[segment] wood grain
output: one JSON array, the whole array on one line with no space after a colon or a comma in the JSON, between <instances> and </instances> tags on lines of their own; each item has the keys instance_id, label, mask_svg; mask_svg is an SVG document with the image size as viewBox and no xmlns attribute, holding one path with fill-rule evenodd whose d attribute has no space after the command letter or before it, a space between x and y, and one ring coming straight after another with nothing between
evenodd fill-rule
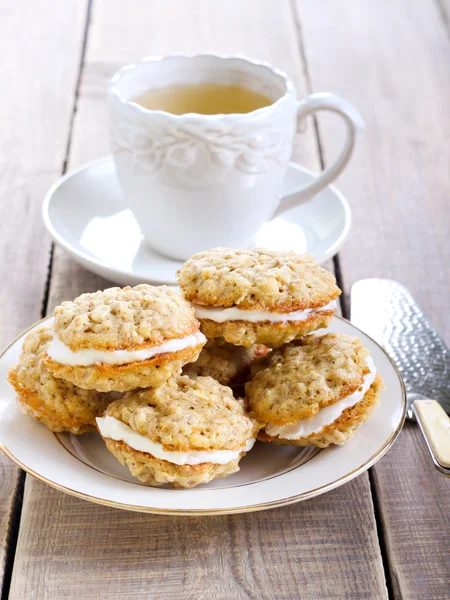
<instances>
[{"instance_id":1,"label":"wood grain","mask_svg":"<svg viewBox=\"0 0 450 600\"><path fill-rule=\"evenodd\" d=\"M0 161L1 165L0 196L0 347L4 346L23 329L41 317L42 301L44 296L50 252L50 238L45 234L41 214L41 202L50 184L60 175L65 156L76 84L86 8L86 3L73 0L55 5L49 0L43 0L39 5L39 18L32 2L22 2L19 11L16 2L3 2L0 21L0 71L2 75L2 88L0 108ZM9 546L13 541L10 536L13 522L19 515L14 513L14 506L20 509L19 471L3 454L0 458L0 580L2 580Z\"/></svg>"},{"instance_id":2,"label":"wood grain","mask_svg":"<svg viewBox=\"0 0 450 600\"><path fill-rule=\"evenodd\" d=\"M394 598L407 599L448 600L450 584L450 480L435 470L425 442L417 424L407 423L404 430L395 445L384 459L373 468L375 488L379 504L383 528L391 570L391 578Z\"/></svg>"},{"instance_id":3,"label":"wood grain","mask_svg":"<svg viewBox=\"0 0 450 600\"><path fill-rule=\"evenodd\" d=\"M366 598L372 600L387 598L386 588L367 474L342 489L305 503L264 513L212 518L183 518L134 514L92 505L56 492L31 479L27 479L22 519L11 590L11 599L92 597L111 598L240 598ZM117 67L142 55L177 51L192 52L213 49L220 52L243 53L270 60L290 72L302 93L305 89L304 69L300 59L295 31L288 2L258 2L258 11L237 0L226 3L155 1L149 6L144 0L128 3L126 14L121 3L116 1L95 3L71 151L71 166L106 153L106 82ZM109 284L76 266L61 252L55 251L48 308L81 292L105 287ZM319 164L312 126L296 148L296 157L313 169Z\"/></svg>"},{"instance_id":4,"label":"wood grain","mask_svg":"<svg viewBox=\"0 0 450 600\"><path fill-rule=\"evenodd\" d=\"M372 600L387 598L382 571L379 566L377 537L373 535L373 516L367 508L371 503L369 490L361 477L345 487L318 498L289 507L244 515L216 517L171 517L131 513L90 504L64 495L32 479L27 480L22 531L18 547L10 598L50 600L80 597L87 598L128 598L160 600L261 599L269 600L354 598Z\"/></svg>"},{"instance_id":5,"label":"wood grain","mask_svg":"<svg viewBox=\"0 0 450 600\"><path fill-rule=\"evenodd\" d=\"M347 289L357 279L374 276L391 277L407 285L442 335L450 340L450 324L444 299L450 295L449 265L450 261L450 205L448 201L450 115L445 98L450 97L450 42L436 3L421 0L372 3L355 0L346 3L344 11L339 0L326 0L320 3L298 3L298 16L314 91L337 91L359 106L366 121L366 129L361 137L356 156L338 184L351 202L354 216L353 232L340 257ZM390 568L391 591L395 598L448 598L450 587L450 482L435 472L417 426L407 426L394 448L373 468L375 491ZM336 151L337 126L334 121L323 119L320 123L325 157Z\"/></svg>"}]
</instances>

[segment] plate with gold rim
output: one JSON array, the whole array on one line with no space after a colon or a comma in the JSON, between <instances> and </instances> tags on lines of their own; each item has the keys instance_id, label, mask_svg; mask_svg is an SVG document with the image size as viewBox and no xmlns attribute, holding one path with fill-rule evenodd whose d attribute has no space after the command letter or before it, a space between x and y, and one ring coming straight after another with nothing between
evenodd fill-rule
<instances>
[{"instance_id":1,"label":"plate with gold rim","mask_svg":"<svg viewBox=\"0 0 450 600\"><path fill-rule=\"evenodd\" d=\"M344 319L336 317L328 330L358 336L370 352L386 386L379 405L374 410L369 420L359 428L353 439L343 446L333 446L323 450L257 443L240 464L240 471L232 475L189 490L150 487L142 484L114 459L97 433L90 433L79 436L53 433L43 425L22 414L16 401L14 390L7 380L7 372L18 360L24 338L27 333L50 323L50 317L32 326L13 341L0 356L0 449L17 465L41 481L63 492L103 505L142 512L185 515L201 514L208 515L245 512L268 509L308 499L339 487L365 471L383 456L393 444L403 426L406 410L406 398L404 386L397 369L383 349L369 337Z\"/></svg>"}]
</instances>

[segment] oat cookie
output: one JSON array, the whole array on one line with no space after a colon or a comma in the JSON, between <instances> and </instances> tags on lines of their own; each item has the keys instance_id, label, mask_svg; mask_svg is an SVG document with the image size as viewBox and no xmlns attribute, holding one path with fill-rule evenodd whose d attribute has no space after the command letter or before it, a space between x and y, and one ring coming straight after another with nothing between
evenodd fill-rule
<instances>
[{"instance_id":1,"label":"oat cookie","mask_svg":"<svg viewBox=\"0 0 450 600\"><path fill-rule=\"evenodd\" d=\"M350 438L358 426L365 421L378 401L383 384L371 357L358 338L338 333L330 333L322 336L310 336L277 349L254 365L251 370L251 380L244 386L250 409L255 417L266 424L259 437L262 441L300 445L315 445L324 447L332 443L342 443Z\"/></svg>"},{"instance_id":2,"label":"oat cookie","mask_svg":"<svg viewBox=\"0 0 450 600\"><path fill-rule=\"evenodd\" d=\"M192 308L181 296L166 286L154 286L144 284L134 287L114 288L83 295L70 302L64 302L56 308L53 327L54 338L47 352L46 364L55 377L67 380L85 389L126 391L137 388L161 385L164 381L180 372L184 364L196 359L206 340L200 329Z\"/></svg>"},{"instance_id":3,"label":"oat cookie","mask_svg":"<svg viewBox=\"0 0 450 600\"><path fill-rule=\"evenodd\" d=\"M95 418L103 413L109 403L116 399L118 395L113 393L105 394L90 390L81 389L66 381L55 378L45 365L44 358L48 347L52 339L52 331L48 328L41 328L30 333L25 337L21 356L17 365L10 370L8 379L17 392L17 398L22 411L43 423L52 430L56 432L68 431L77 434L95 430Z\"/></svg>"},{"instance_id":4,"label":"oat cookie","mask_svg":"<svg viewBox=\"0 0 450 600\"><path fill-rule=\"evenodd\" d=\"M260 425L248 416L243 401L234 399L230 388L221 385L210 377L199 377L192 379L183 375L172 379L158 388L129 392L120 400L109 405L103 417L97 420L99 430L109 449L130 471L144 483L156 486L169 483L176 487L192 487L235 472L239 469L239 461L252 446Z\"/></svg>"},{"instance_id":5,"label":"oat cookie","mask_svg":"<svg viewBox=\"0 0 450 600\"><path fill-rule=\"evenodd\" d=\"M222 337L231 344L249 347L255 343L260 343L272 348L277 347L328 325L336 309L336 299L340 293L332 273L318 266L310 255L298 255L292 252L278 252L264 249L242 250L216 248L195 255L185 263L178 273L179 284L186 299L193 303L197 317L200 321L202 330L208 338Z\"/></svg>"}]
</instances>

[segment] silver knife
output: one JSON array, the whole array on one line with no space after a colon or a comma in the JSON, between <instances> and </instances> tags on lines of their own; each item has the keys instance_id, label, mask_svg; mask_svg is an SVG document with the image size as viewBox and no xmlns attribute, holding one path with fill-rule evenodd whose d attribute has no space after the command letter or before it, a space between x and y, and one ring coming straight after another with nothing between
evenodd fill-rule
<instances>
[{"instance_id":1,"label":"silver knife","mask_svg":"<svg viewBox=\"0 0 450 600\"><path fill-rule=\"evenodd\" d=\"M435 467L444 474L450 476L450 419L447 414L450 410L450 351L426 318L408 290L398 282L386 279L373 278L358 281L351 288L351 322L365 332L383 347L395 363L403 378L407 392L408 409L407 414L409 419L417 419L430 451Z\"/></svg>"}]
</instances>

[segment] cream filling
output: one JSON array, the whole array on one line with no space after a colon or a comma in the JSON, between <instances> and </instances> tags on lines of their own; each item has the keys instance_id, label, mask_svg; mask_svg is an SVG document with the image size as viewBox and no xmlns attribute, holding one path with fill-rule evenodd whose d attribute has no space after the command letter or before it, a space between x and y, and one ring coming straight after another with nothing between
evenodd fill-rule
<instances>
[{"instance_id":1,"label":"cream filling","mask_svg":"<svg viewBox=\"0 0 450 600\"><path fill-rule=\"evenodd\" d=\"M326 426L332 423L338 419L344 410L353 406L363 399L364 396L374 381L376 376L376 367L370 355L367 359L367 365L371 372L365 376L364 381L360 389L334 404L323 408L314 416L310 418L302 420L296 423L282 426L267 425L264 432L273 437L278 437L289 440L296 440L319 432Z\"/></svg>"},{"instance_id":2,"label":"cream filling","mask_svg":"<svg viewBox=\"0 0 450 600\"><path fill-rule=\"evenodd\" d=\"M198 319L209 319L221 323L228 321L242 320L253 323L267 321L274 323L290 321L302 321L308 319L309 316L326 311L335 310L337 305L336 301L334 300L322 307L308 309L285 313L251 310L245 310L234 307L229 308L213 307L206 307L199 305L194 305L195 314Z\"/></svg>"},{"instance_id":3,"label":"cream filling","mask_svg":"<svg viewBox=\"0 0 450 600\"><path fill-rule=\"evenodd\" d=\"M149 348L137 350L118 350L108 351L92 349L84 349L74 352L60 340L58 336L54 335L47 352L48 356L58 363L74 366L88 366L100 363L115 365L127 364L132 362L145 360L159 354L165 353L176 352L191 347L197 346L206 342L206 337L200 332L181 338L169 340L163 344Z\"/></svg>"},{"instance_id":4,"label":"cream filling","mask_svg":"<svg viewBox=\"0 0 450 600\"><path fill-rule=\"evenodd\" d=\"M129 446L135 450L151 454L153 457L179 465L198 465L204 463L211 463L224 465L238 458L241 452L247 452L252 448L255 442L255 438L250 438L241 450L228 450L194 451L185 452L177 451L166 451L161 444L154 442L148 438L138 433L124 423L110 416L96 418L96 421L102 437L124 442Z\"/></svg>"}]
</instances>

